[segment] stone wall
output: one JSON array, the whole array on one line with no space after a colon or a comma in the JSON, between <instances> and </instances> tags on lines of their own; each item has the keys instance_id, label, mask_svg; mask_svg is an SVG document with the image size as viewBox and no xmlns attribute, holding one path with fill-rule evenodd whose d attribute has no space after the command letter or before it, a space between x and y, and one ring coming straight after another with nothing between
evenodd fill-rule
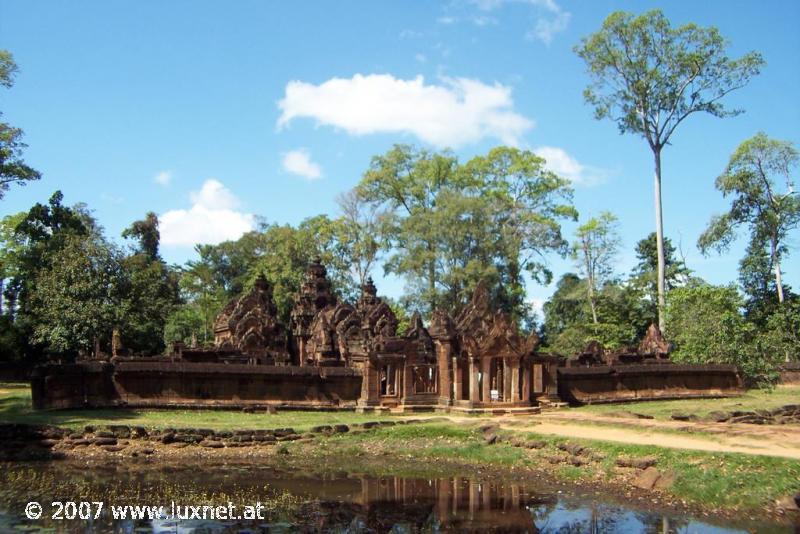
<instances>
[{"instance_id":1,"label":"stone wall","mask_svg":"<svg viewBox=\"0 0 800 534\"><path fill-rule=\"evenodd\" d=\"M252 406L270 406L296 408L353 408L360 395L362 378L358 370L347 368L328 368L158 361L121 361L114 363L84 363L43 367L36 370L32 382L34 408L40 409L115 406L138 407L221 407L236 408Z\"/></svg>"},{"instance_id":2,"label":"stone wall","mask_svg":"<svg viewBox=\"0 0 800 534\"><path fill-rule=\"evenodd\" d=\"M585 404L645 400L693 398L731 396L743 393L742 381L734 365L721 365L634 364L626 365L579 367L566 367L558 369L558 389L560 398L568 403Z\"/></svg>"},{"instance_id":3,"label":"stone wall","mask_svg":"<svg viewBox=\"0 0 800 534\"><path fill-rule=\"evenodd\" d=\"M780 367L779 383L784 384L789 384L800 385L800 362L796 362L792 363L786 363Z\"/></svg>"}]
</instances>

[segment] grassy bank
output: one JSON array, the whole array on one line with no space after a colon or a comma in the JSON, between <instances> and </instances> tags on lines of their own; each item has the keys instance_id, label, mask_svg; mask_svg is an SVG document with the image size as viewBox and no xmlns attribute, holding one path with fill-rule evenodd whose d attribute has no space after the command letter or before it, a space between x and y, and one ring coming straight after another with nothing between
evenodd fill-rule
<instances>
[{"instance_id":1,"label":"grassy bank","mask_svg":"<svg viewBox=\"0 0 800 534\"><path fill-rule=\"evenodd\" d=\"M76 429L80 429L87 425L99 426L113 424L143 426L147 428L200 427L216 430L293 428L301 432L317 425L330 424L348 424L398 418L394 416L374 414L360 414L345 411L323 412L285 411L272 414L264 413L245 413L241 411L211 410L144 410L110 409L37 411L32 409L30 388L28 384L16 384L0 383L0 423L48 424Z\"/></svg>"},{"instance_id":2,"label":"grassy bank","mask_svg":"<svg viewBox=\"0 0 800 534\"><path fill-rule=\"evenodd\" d=\"M714 411L749 411L761 409L768 410L790 404L800 404L800 386L796 385L776 386L772 389L757 389L749 390L741 396L728 398L633 402L621 404L609 404L589 405L572 409L581 412L603 415L610 415L622 412L630 412L645 415L664 420L669 419L673 413L695 414L699 417L703 417Z\"/></svg>"}]
</instances>

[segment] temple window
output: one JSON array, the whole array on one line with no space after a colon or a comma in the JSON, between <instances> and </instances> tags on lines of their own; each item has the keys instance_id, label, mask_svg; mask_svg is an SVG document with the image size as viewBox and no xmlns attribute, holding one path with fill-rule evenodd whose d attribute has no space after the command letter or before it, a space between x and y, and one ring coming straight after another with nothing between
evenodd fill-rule
<instances>
[{"instance_id":1,"label":"temple window","mask_svg":"<svg viewBox=\"0 0 800 534\"><path fill-rule=\"evenodd\" d=\"M413 391L418 394L433 393L437 393L437 370L435 366L431 365L420 365L412 367L412 373Z\"/></svg>"},{"instance_id":2,"label":"temple window","mask_svg":"<svg viewBox=\"0 0 800 534\"><path fill-rule=\"evenodd\" d=\"M393 364L388 364L380 367L380 394L383 396L397 396L397 375L396 368Z\"/></svg>"}]
</instances>

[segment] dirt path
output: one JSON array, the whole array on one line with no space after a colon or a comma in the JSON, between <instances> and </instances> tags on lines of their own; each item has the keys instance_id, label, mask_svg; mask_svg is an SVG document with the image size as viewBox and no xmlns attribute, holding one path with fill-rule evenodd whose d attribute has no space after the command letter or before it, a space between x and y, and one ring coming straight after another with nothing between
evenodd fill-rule
<instances>
[{"instance_id":1,"label":"dirt path","mask_svg":"<svg viewBox=\"0 0 800 534\"><path fill-rule=\"evenodd\" d=\"M499 419L493 418L503 428L520 432L530 432L555 436L606 441L710 452L725 452L789 458L800 460L800 425L760 425L668 421L613 417L568 411L551 411L539 415L504 417ZM451 420L462 422L475 422L476 418L450 417Z\"/></svg>"}]
</instances>

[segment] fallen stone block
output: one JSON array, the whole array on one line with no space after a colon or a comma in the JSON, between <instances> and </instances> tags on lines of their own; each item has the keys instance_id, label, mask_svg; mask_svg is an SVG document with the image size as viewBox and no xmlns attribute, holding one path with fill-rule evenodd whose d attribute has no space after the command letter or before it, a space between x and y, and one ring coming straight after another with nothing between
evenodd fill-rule
<instances>
[{"instance_id":1,"label":"fallen stone block","mask_svg":"<svg viewBox=\"0 0 800 534\"><path fill-rule=\"evenodd\" d=\"M634 486L641 489L648 490L653 489L661 476L661 473L655 468L651 466L647 468L640 474L636 478L633 483Z\"/></svg>"}]
</instances>

